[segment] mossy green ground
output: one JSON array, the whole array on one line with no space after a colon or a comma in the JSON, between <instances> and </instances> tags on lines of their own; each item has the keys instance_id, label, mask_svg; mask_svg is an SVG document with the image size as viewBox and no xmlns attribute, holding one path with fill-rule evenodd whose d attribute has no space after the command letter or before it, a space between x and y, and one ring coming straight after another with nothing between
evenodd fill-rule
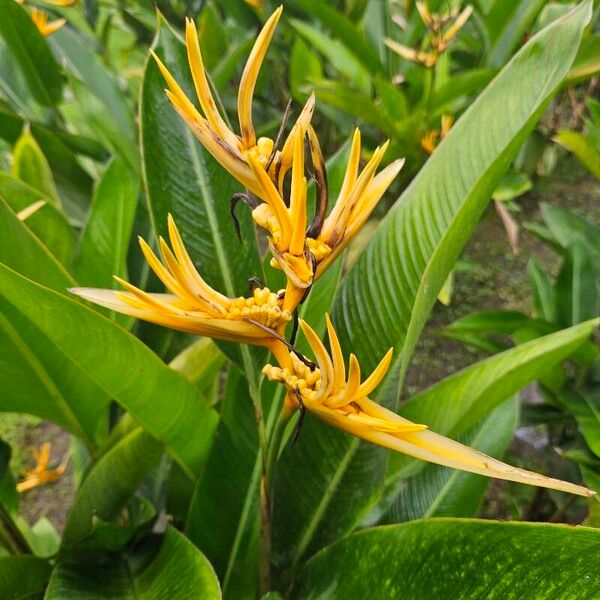
<instances>
[{"instance_id":1,"label":"mossy green ground","mask_svg":"<svg viewBox=\"0 0 600 600\"><path fill-rule=\"evenodd\" d=\"M541 264L555 271L558 266L558 258L534 236L522 228L519 255L511 253L502 224L494 209L490 205L461 259L475 267L456 274L452 304L448 307L438 304L418 347L407 378L406 391L411 394L486 356L457 342L441 337L439 332L443 326L471 312L492 309L512 309L530 312L531 296L526 267L529 257L534 255ZM533 191L519 200L521 211L516 217L520 223L540 220L538 203L542 201L572 209L600 225L600 182L588 175L571 158L561 161L558 171L550 178L538 181ZM25 415L0 415L0 436L13 446L12 470L17 476L24 468L33 464L32 451L47 440L53 442L52 465L56 465L68 450L69 437L56 426ZM21 501L22 514L28 522L33 523L42 516L47 516L60 530L72 497L74 487L72 469L68 468L67 473L59 482L23 494ZM508 518L520 517L539 518L551 516L550 497L542 495L541 514L523 515L520 507L534 501L536 491L495 482L490 487L482 513L487 517ZM528 466L545 470L547 457L539 455L526 440L518 439L511 448L511 455L526 456ZM578 512L569 514L569 519L575 521L583 519L585 508L583 504ZM546 510L543 501L550 506Z\"/></svg>"}]
</instances>

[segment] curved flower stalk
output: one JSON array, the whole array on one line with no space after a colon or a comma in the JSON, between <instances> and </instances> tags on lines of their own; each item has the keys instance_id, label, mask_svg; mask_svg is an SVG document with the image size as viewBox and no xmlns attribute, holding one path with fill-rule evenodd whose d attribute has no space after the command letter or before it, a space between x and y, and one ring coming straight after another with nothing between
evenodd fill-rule
<instances>
[{"instance_id":1,"label":"curved flower stalk","mask_svg":"<svg viewBox=\"0 0 600 600\"><path fill-rule=\"evenodd\" d=\"M426 2L416 2L416 7L422 20L430 33L421 48L411 48L387 37L384 41L389 48L405 59L431 69L437 62L439 57L456 37L473 12L473 6L469 5L460 14L458 7L444 14L438 14L430 11Z\"/></svg>"},{"instance_id":2,"label":"curved flower stalk","mask_svg":"<svg viewBox=\"0 0 600 600\"><path fill-rule=\"evenodd\" d=\"M146 260L170 293L148 293L119 278L115 277L125 291L91 288L71 288L71 292L108 309L170 328L218 339L269 347L279 342L265 328L281 333L292 317L291 313L283 308L282 294L272 292L267 288L255 289L250 297L229 298L209 286L197 271L185 247L173 219L169 214L168 225L172 250L163 239L159 240L162 262L143 239L139 240Z\"/></svg>"},{"instance_id":3,"label":"curved flower stalk","mask_svg":"<svg viewBox=\"0 0 600 600\"><path fill-rule=\"evenodd\" d=\"M30 14L32 20L42 35L45 37L49 36L58 30L66 24L66 19L57 19L52 21L48 21L48 15L44 12L36 8L32 8Z\"/></svg>"},{"instance_id":4,"label":"curved flower stalk","mask_svg":"<svg viewBox=\"0 0 600 600\"><path fill-rule=\"evenodd\" d=\"M368 395L378 386L388 370L392 356L391 348L369 377L362 382L359 363L355 355L351 353L347 377L340 343L331 322L327 315L327 328L331 350L330 354L313 329L305 322L301 321L301 326L319 365L313 369L291 352L277 354L280 366L266 365L263 369L263 374L273 381L283 382L288 390L284 410L288 415L297 408L310 411L322 420L335 427L370 442L405 454L411 457L456 469L491 477L554 489L590 497L596 493L584 487L507 465L455 441L428 430L426 425L413 423L369 399Z\"/></svg>"},{"instance_id":5,"label":"curved flower stalk","mask_svg":"<svg viewBox=\"0 0 600 600\"><path fill-rule=\"evenodd\" d=\"M311 224L307 227L307 181L305 177L304 131L300 128L294 142L291 188L289 208L276 187L270 180L255 158L250 158L249 162L254 174L261 182L266 192L265 203L258 203L252 214L255 222L269 234L268 242L273 256L271 265L284 271L288 279L285 307L293 311L306 291L313 283L341 253L366 221L381 198L404 164L404 159L396 160L376 175L376 171L384 156L388 143L376 148L370 160L359 174L359 166L361 151L361 137L359 129L355 130L348 164L340 193L331 211L327 216L328 201L327 180L324 161L316 134L310 125L307 131L317 186L317 208Z\"/></svg>"},{"instance_id":6,"label":"curved flower stalk","mask_svg":"<svg viewBox=\"0 0 600 600\"><path fill-rule=\"evenodd\" d=\"M196 27L191 19L186 19L186 43L189 65L202 112L196 108L159 58L152 53L169 88L166 93L172 104L202 144L227 171L255 195L264 200L267 192L249 163L252 159L281 191L285 175L291 167L294 140L300 129L306 130L311 120L315 101L313 94L309 98L281 151L276 148L276 141L265 136L257 139L252 119L252 103L255 86L261 66L283 9L281 5L267 21L256 40L244 69L239 87L237 103L240 135L231 130L219 112L210 88L201 53Z\"/></svg>"}]
</instances>

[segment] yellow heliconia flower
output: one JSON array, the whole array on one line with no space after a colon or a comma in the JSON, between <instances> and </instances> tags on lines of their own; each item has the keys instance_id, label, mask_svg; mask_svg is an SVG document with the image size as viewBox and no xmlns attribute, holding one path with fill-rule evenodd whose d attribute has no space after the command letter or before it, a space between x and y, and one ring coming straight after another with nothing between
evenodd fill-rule
<instances>
[{"instance_id":1,"label":"yellow heliconia flower","mask_svg":"<svg viewBox=\"0 0 600 600\"><path fill-rule=\"evenodd\" d=\"M441 128L438 130L430 130L420 141L422 147L427 153L431 155L437 147L439 141L443 140L449 132L453 123L453 117L449 115L443 115L441 118Z\"/></svg>"},{"instance_id":2,"label":"yellow heliconia flower","mask_svg":"<svg viewBox=\"0 0 600 600\"><path fill-rule=\"evenodd\" d=\"M66 24L66 19L59 19L48 22L48 15L42 11L41 11L36 8L32 8L30 15L32 20L40 32L45 37L51 35Z\"/></svg>"},{"instance_id":3,"label":"yellow heliconia flower","mask_svg":"<svg viewBox=\"0 0 600 600\"><path fill-rule=\"evenodd\" d=\"M284 383L288 392L283 410L289 413L298 408L312 412L319 418L331 425L370 442L405 454L414 458L456 469L491 477L554 489L590 497L596 493L584 487L513 467L427 429L426 425L413 423L370 400L368 396L382 380L390 365L392 357L391 348L367 380L361 381L360 367L356 355L350 354L348 375L345 370L344 359L339 341L328 315L327 326L331 352L329 352L312 328L301 320L301 327L319 364L312 369L292 352L279 348L275 354L281 366L265 365L262 373L271 380Z\"/></svg>"},{"instance_id":4,"label":"yellow heliconia flower","mask_svg":"<svg viewBox=\"0 0 600 600\"><path fill-rule=\"evenodd\" d=\"M281 333L292 317L291 313L283 308L282 294L271 292L268 288L254 289L251 297L229 298L209 286L197 271L185 247L173 219L169 214L168 225L172 250L163 239L158 239L163 263L141 237L140 244L146 260L170 293L148 293L119 278L114 277L126 291L91 288L71 288L71 292L106 308L166 327L213 338L257 345L270 346L277 341L266 329Z\"/></svg>"},{"instance_id":5,"label":"yellow heliconia flower","mask_svg":"<svg viewBox=\"0 0 600 600\"><path fill-rule=\"evenodd\" d=\"M55 6L66 7L71 7L76 5L78 0L43 0L46 4Z\"/></svg>"},{"instance_id":6,"label":"yellow heliconia flower","mask_svg":"<svg viewBox=\"0 0 600 600\"><path fill-rule=\"evenodd\" d=\"M394 40L387 38L383 41L388 47L405 59L429 68L435 66L439 57L456 37L473 12L473 6L469 5L461 12L456 8L444 14L431 13L426 2L416 2L416 7L422 20L428 29L430 34L420 49L408 47Z\"/></svg>"},{"instance_id":7,"label":"yellow heliconia flower","mask_svg":"<svg viewBox=\"0 0 600 600\"><path fill-rule=\"evenodd\" d=\"M267 191L249 164L251 159L264 171L268 172L270 180L275 182L280 192L285 175L291 166L294 140L300 127L305 131L311 120L315 102L314 95L309 98L281 151L275 150L275 141L265 136L257 139L252 119L252 100L259 71L283 8L279 7L266 22L253 47L243 72L239 88L237 105L240 130L239 136L228 127L218 110L210 88L203 62L196 27L192 20L186 19L186 44L190 69L203 114L192 103L159 58L152 53L169 88L166 92L172 104L202 144L226 170L255 195L264 200Z\"/></svg>"},{"instance_id":8,"label":"yellow heliconia flower","mask_svg":"<svg viewBox=\"0 0 600 600\"><path fill-rule=\"evenodd\" d=\"M339 255L362 226L402 167L404 159L396 160L376 175L376 171L386 151L388 142L377 148L360 174L361 137L359 129L355 130L348 164L340 193L331 211L327 216L327 184L324 162L318 140L311 126L307 130L317 185L317 211L312 223L307 228L307 181L305 177L304 132L299 128L300 135L295 137L289 209L278 190L254 158L250 158L249 163L254 173L265 189L265 202L258 205L252 212L255 222L269 233L269 244L273 255L272 266L281 268L288 278L285 307L293 311L307 289Z\"/></svg>"},{"instance_id":9,"label":"yellow heliconia flower","mask_svg":"<svg viewBox=\"0 0 600 600\"><path fill-rule=\"evenodd\" d=\"M33 453L37 464L34 468L24 471L24 479L16 485L17 491L21 493L28 491L42 485L56 481L64 474L69 457L65 457L58 467L54 469L48 469L51 455L51 444L47 441L37 450Z\"/></svg>"}]
</instances>

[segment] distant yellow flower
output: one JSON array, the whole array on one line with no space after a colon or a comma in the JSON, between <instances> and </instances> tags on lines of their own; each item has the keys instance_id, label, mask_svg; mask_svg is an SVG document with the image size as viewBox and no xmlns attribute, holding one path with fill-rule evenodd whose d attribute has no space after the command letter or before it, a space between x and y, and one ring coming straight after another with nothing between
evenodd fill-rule
<instances>
[{"instance_id":1,"label":"distant yellow flower","mask_svg":"<svg viewBox=\"0 0 600 600\"><path fill-rule=\"evenodd\" d=\"M244 0L248 5L257 10L261 12L264 10L264 5L263 0Z\"/></svg>"},{"instance_id":2,"label":"distant yellow flower","mask_svg":"<svg viewBox=\"0 0 600 600\"><path fill-rule=\"evenodd\" d=\"M267 288L255 289L251 297L228 298L207 284L197 271L184 245L173 219L169 216L168 226L172 250L161 237L159 241L163 263L144 240L140 239L141 248L148 263L170 293L148 293L119 278L114 277L126 291L90 288L71 288L72 292L90 301L109 309L170 328L213 338L257 345L269 346L277 342L265 328L281 332L292 317L291 313L283 308L282 294L273 293Z\"/></svg>"},{"instance_id":3,"label":"distant yellow flower","mask_svg":"<svg viewBox=\"0 0 600 600\"><path fill-rule=\"evenodd\" d=\"M56 6L65 7L71 7L76 5L78 0L43 0L45 4Z\"/></svg>"},{"instance_id":4,"label":"distant yellow flower","mask_svg":"<svg viewBox=\"0 0 600 600\"><path fill-rule=\"evenodd\" d=\"M263 369L263 374L273 381L283 382L288 391L283 409L289 414L297 408L314 413L317 417L331 425L370 442L408 455L414 458L465 471L487 476L560 490L584 496L592 496L596 493L587 488L510 466L450 439L428 430L425 425L414 423L379 405L367 397L378 386L389 368L392 357L391 348L368 378L361 382L360 366L354 354L350 355L348 375L345 370L344 359L339 341L328 316L327 327L331 350L330 354L313 329L301 320L301 327L317 360L318 367L311 368L294 353L280 348L275 353L280 366L266 365Z\"/></svg>"},{"instance_id":5,"label":"distant yellow flower","mask_svg":"<svg viewBox=\"0 0 600 600\"><path fill-rule=\"evenodd\" d=\"M268 193L249 164L252 159L269 177L281 191L284 177L291 166L294 140L300 127L305 131L311 119L314 107L314 96L310 97L282 149L276 151L274 140L266 137L257 138L252 119L252 101L258 74L274 31L283 9L279 7L267 21L260 33L253 47L243 72L239 88L237 108L241 135L234 133L225 122L218 110L209 85L201 54L195 23L189 18L186 22L186 44L190 69L203 113L199 112L159 58L152 53L169 88L166 92L172 104L199 140L221 165L249 190L263 200Z\"/></svg>"},{"instance_id":6,"label":"distant yellow flower","mask_svg":"<svg viewBox=\"0 0 600 600\"><path fill-rule=\"evenodd\" d=\"M431 130L420 141L422 147L428 154L432 154L438 145L438 140L440 141L444 139L451 129L453 122L453 117L449 115L444 115L441 119L441 128L438 130Z\"/></svg>"},{"instance_id":7,"label":"distant yellow flower","mask_svg":"<svg viewBox=\"0 0 600 600\"><path fill-rule=\"evenodd\" d=\"M68 460L67 456L56 469L48 469L51 453L51 444L46 442L37 450L33 453L37 464L33 469L29 469L24 472L24 479L16 485L17 492L23 493L42 485L56 481L64 474Z\"/></svg>"},{"instance_id":8,"label":"distant yellow flower","mask_svg":"<svg viewBox=\"0 0 600 600\"><path fill-rule=\"evenodd\" d=\"M305 177L304 132L299 128L300 135L295 138L289 208L276 187L254 158L250 156L249 163L253 172L265 190L265 203L259 203L252 213L255 222L269 234L269 244L273 257L271 264L283 270L288 278L285 302L286 308L293 311L305 291L341 253L365 222L403 165L404 159L396 160L376 175L377 169L387 148L387 143L375 150L371 159L359 174L361 147L360 130L355 131L348 164L340 193L334 206L327 217L328 192L324 162L316 135L309 125L308 131L313 165L317 182L317 208L315 217L309 226L307 222L307 181Z\"/></svg>"},{"instance_id":9,"label":"distant yellow flower","mask_svg":"<svg viewBox=\"0 0 600 600\"><path fill-rule=\"evenodd\" d=\"M411 48L387 37L384 42L388 47L405 59L428 68L435 66L439 57L456 37L469 18L473 11L473 7L469 5L459 14L458 7L444 14L432 13L425 2L417 2L416 7L421 18L429 31L429 36L424 40L421 48Z\"/></svg>"},{"instance_id":10,"label":"distant yellow flower","mask_svg":"<svg viewBox=\"0 0 600 600\"><path fill-rule=\"evenodd\" d=\"M48 15L42 11L35 8L31 8L30 17L42 35L45 37L49 36L65 25L67 21L64 19L59 19L48 22Z\"/></svg>"}]
</instances>

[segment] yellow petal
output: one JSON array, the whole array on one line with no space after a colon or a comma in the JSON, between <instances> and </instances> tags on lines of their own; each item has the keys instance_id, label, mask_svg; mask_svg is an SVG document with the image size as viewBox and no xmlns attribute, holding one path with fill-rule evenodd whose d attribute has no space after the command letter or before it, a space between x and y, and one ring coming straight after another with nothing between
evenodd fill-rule
<instances>
[{"instance_id":1,"label":"yellow petal","mask_svg":"<svg viewBox=\"0 0 600 600\"><path fill-rule=\"evenodd\" d=\"M360 366L358 360L354 354L351 354L349 360L349 369L348 380L342 393L332 398L332 399L326 403L333 408L341 407L346 405L353 401L357 396L357 392L360 385Z\"/></svg>"},{"instance_id":2,"label":"yellow petal","mask_svg":"<svg viewBox=\"0 0 600 600\"><path fill-rule=\"evenodd\" d=\"M340 390L345 384L346 379L345 370L344 358L340 343L330 318L329 314L326 314L326 323L331 351L331 355L333 362L333 369L334 375L332 383L332 387L334 391Z\"/></svg>"},{"instance_id":3,"label":"yellow petal","mask_svg":"<svg viewBox=\"0 0 600 600\"><path fill-rule=\"evenodd\" d=\"M201 276L195 267L186 249L178 229L171 214L168 214L168 227L169 235L172 247L179 264L185 273L187 280L188 288L191 293L203 298L207 301L217 310L223 312L226 305L230 302L228 298L212 288Z\"/></svg>"},{"instance_id":4,"label":"yellow petal","mask_svg":"<svg viewBox=\"0 0 600 600\"><path fill-rule=\"evenodd\" d=\"M443 33L442 38L443 43L448 44L454 39L461 29L466 23L473 11L473 6L469 5L464 9L448 29Z\"/></svg>"},{"instance_id":5,"label":"yellow petal","mask_svg":"<svg viewBox=\"0 0 600 600\"><path fill-rule=\"evenodd\" d=\"M280 6L271 16L267 21L256 40L244 69L240 83L238 98L238 114L243 145L247 149L254 147L256 143L256 137L254 128L252 122L252 102L255 85L263 60L284 6Z\"/></svg>"},{"instance_id":6,"label":"yellow petal","mask_svg":"<svg viewBox=\"0 0 600 600\"><path fill-rule=\"evenodd\" d=\"M258 195L263 200L269 205L279 224L281 235L280 251L284 251L288 249L291 235L291 224L287 208L277 189L259 162L257 158L249 154L247 158L253 174L259 184L261 189Z\"/></svg>"},{"instance_id":7,"label":"yellow petal","mask_svg":"<svg viewBox=\"0 0 600 600\"><path fill-rule=\"evenodd\" d=\"M334 375L333 365L330 357L325 347L317 334L304 320L300 319L299 324L314 354L320 369L322 379L320 388L317 393L317 398L319 399L327 396L331 390L331 386Z\"/></svg>"},{"instance_id":8,"label":"yellow petal","mask_svg":"<svg viewBox=\"0 0 600 600\"><path fill-rule=\"evenodd\" d=\"M357 393L357 396L362 397L367 397L375 390L386 374L389 368L393 355L393 348L390 348L384 357L370 375L360 386Z\"/></svg>"},{"instance_id":9,"label":"yellow petal","mask_svg":"<svg viewBox=\"0 0 600 600\"><path fill-rule=\"evenodd\" d=\"M302 135L297 135L294 150L294 154L290 200L290 216L292 231L289 246L289 253L296 255L300 255L304 253L305 239L305 232L307 224L307 183L304 173L304 136L302 131Z\"/></svg>"},{"instance_id":10,"label":"yellow petal","mask_svg":"<svg viewBox=\"0 0 600 600\"><path fill-rule=\"evenodd\" d=\"M197 95L207 120L217 135L233 148L237 148L239 142L237 137L229 128L221 116L217 108L207 79L200 48L196 27L192 19L186 18L186 43L188 59Z\"/></svg>"},{"instance_id":11,"label":"yellow petal","mask_svg":"<svg viewBox=\"0 0 600 600\"><path fill-rule=\"evenodd\" d=\"M294 146L296 138L300 131L305 132L310 124L314 110L315 104L315 95L313 92L308 99L299 116L291 130L283 146L279 159L280 165L277 184L280 190L282 190L283 182L287 173L292 166Z\"/></svg>"}]
</instances>

